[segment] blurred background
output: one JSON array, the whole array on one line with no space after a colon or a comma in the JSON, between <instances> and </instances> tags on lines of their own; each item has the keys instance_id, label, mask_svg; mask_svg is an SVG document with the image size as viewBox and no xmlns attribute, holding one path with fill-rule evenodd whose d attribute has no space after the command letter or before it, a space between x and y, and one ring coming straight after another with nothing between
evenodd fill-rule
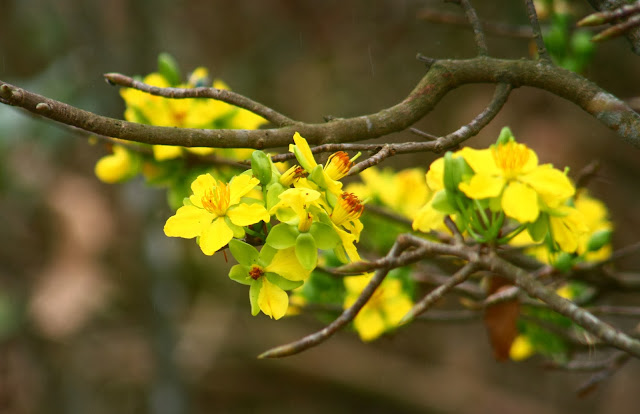
<instances>
[{"instance_id":1,"label":"blurred background","mask_svg":"<svg viewBox=\"0 0 640 414\"><path fill-rule=\"evenodd\" d=\"M575 390L589 374L547 371L538 357L521 363L495 363L482 323L461 324L418 323L368 345L361 343L353 332L341 332L326 343L303 354L280 360L256 360L260 352L320 329L323 325L308 314L276 321L250 315L247 290L226 277L229 265L221 254L206 258L192 241L166 238L161 230L170 214L164 191L146 187L141 178L122 185L107 186L96 179L92 167L106 151L83 136L10 107L0 107L0 413L351 413L427 413L492 412L546 413L631 413L638 409L640 364L633 360L584 400L576 397ZM418 52L434 58L468 58L475 54L472 32L466 28L424 21L419 18L424 9L462 14L456 5L426 0L274 0L264 1L182 0L97 1L85 0L0 0L0 79L41 94L107 116L122 118L124 106L117 89L105 84L101 74L114 71L139 76L155 71L158 53L168 52L176 58L184 74L201 65L236 90L297 120L320 123L325 115L345 117L378 111L403 99L425 73L425 66L414 58ZM617 248L638 241L640 196L638 152L576 106L542 91L522 87L514 91L499 116L467 145L481 147L494 142L502 126L509 125L518 139L535 149L542 161L577 171L596 159L602 167L590 185L591 192L606 201L616 228L614 244ZM631 53L624 38L603 43L583 74L623 100L640 95L640 57ZM416 127L435 135L450 133L480 113L493 95L492 85L473 85L452 92ZM527 25L523 2L476 2L481 19ZM531 43L520 38L488 36L489 51L496 57L529 57ZM433 154L397 156L384 165L428 167ZM640 270L639 256L618 262L619 269ZM575 2L580 17L591 12L585 2ZM393 135L390 140L415 139L407 132ZM614 299L640 304L633 295Z\"/></svg>"}]
</instances>

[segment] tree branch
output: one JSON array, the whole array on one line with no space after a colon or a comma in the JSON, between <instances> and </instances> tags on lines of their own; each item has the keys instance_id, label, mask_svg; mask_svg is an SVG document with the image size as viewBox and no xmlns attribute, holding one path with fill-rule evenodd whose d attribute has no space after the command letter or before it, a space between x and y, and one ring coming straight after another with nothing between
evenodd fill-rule
<instances>
[{"instance_id":1,"label":"tree branch","mask_svg":"<svg viewBox=\"0 0 640 414\"><path fill-rule=\"evenodd\" d=\"M256 114L261 116L279 127L290 125L295 125L297 122L281 114L270 108L237 93L227 90L210 87L185 88L159 87L149 85L118 73L108 73L103 75L110 84L136 89L152 95L173 99L198 98L205 98L217 100L248 110Z\"/></svg>"},{"instance_id":2,"label":"tree branch","mask_svg":"<svg viewBox=\"0 0 640 414\"><path fill-rule=\"evenodd\" d=\"M538 19L537 14L533 0L525 0L525 2L530 23L533 32L533 36L537 46L537 50L539 58L547 63L551 63L551 59L546 49L544 42Z\"/></svg>"},{"instance_id":3,"label":"tree branch","mask_svg":"<svg viewBox=\"0 0 640 414\"><path fill-rule=\"evenodd\" d=\"M258 358L276 358L288 356L296 354L322 343L353 320L357 314L366 304L389 272L392 267L388 266L387 267L378 269L352 306L348 308L336 319L330 324L321 330L313 334L304 337L297 341L276 347L266 351L259 355ZM390 259L399 256L407 246L399 239L390 250L386 257Z\"/></svg>"},{"instance_id":4,"label":"tree branch","mask_svg":"<svg viewBox=\"0 0 640 414\"><path fill-rule=\"evenodd\" d=\"M628 3L624 0L588 0L594 9L603 12L614 11L628 5ZM640 27L636 27L623 33L631 45L631 48L634 54L640 55Z\"/></svg>"},{"instance_id":5,"label":"tree branch","mask_svg":"<svg viewBox=\"0 0 640 414\"><path fill-rule=\"evenodd\" d=\"M446 93L463 85L479 83L507 83L514 87L529 86L548 91L574 103L615 131L628 143L640 148L640 115L636 113L625 103L579 75L564 69L527 60L506 60L483 57L467 60L441 60L434 63L428 72L406 99L396 105L373 114L344 119L318 124L301 123L276 129L252 130L214 130L173 128L138 124L97 115L33 93L4 82L0 80L0 97L3 103L21 107L40 116L102 135L150 144L175 145L191 147L246 148L262 149L286 146L290 143L294 132L298 131L313 145L332 143L347 143L374 138L406 129L430 112ZM435 146L436 151L442 148Z\"/></svg>"}]
</instances>

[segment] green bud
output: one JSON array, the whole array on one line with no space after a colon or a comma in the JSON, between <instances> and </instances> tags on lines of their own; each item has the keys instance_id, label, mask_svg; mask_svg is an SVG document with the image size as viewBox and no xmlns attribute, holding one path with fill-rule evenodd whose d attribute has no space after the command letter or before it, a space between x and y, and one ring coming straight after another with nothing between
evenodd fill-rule
<instances>
[{"instance_id":1,"label":"green bud","mask_svg":"<svg viewBox=\"0 0 640 414\"><path fill-rule=\"evenodd\" d=\"M263 187L267 185L271 181L272 177L272 164L270 159L263 151L257 150L252 153L251 158L251 166L254 176L259 179L260 182Z\"/></svg>"},{"instance_id":2,"label":"green bud","mask_svg":"<svg viewBox=\"0 0 640 414\"><path fill-rule=\"evenodd\" d=\"M590 238L587 244L587 250L592 252L599 250L603 247L611 242L612 230L601 230L595 232Z\"/></svg>"},{"instance_id":3,"label":"green bud","mask_svg":"<svg viewBox=\"0 0 640 414\"><path fill-rule=\"evenodd\" d=\"M168 82L172 87L179 85L181 82L181 75L176 61L170 54L166 53L161 53L158 57L158 71Z\"/></svg>"},{"instance_id":4,"label":"green bud","mask_svg":"<svg viewBox=\"0 0 640 414\"><path fill-rule=\"evenodd\" d=\"M508 126L506 126L502 128L502 129L496 142L496 145L503 145L516 140L512 132Z\"/></svg>"}]
</instances>

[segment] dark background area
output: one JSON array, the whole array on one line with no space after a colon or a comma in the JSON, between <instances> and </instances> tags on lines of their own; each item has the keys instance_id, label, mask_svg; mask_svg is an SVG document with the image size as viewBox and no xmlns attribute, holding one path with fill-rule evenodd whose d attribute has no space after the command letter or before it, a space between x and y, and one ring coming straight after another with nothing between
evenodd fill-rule
<instances>
[{"instance_id":1,"label":"dark background area","mask_svg":"<svg viewBox=\"0 0 640 414\"><path fill-rule=\"evenodd\" d=\"M246 289L227 278L228 265L221 254L206 258L192 241L165 238L161 228L171 214L163 191L146 187L141 179L111 187L93 176L93 165L106 152L78 134L5 106L0 108L0 413L288 413L413 412L632 413L638 409L640 365L634 360L584 400L576 398L575 390L589 375L544 370L540 357L521 363L495 363L482 324L417 323L371 344L362 344L352 332L341 332L325 344L300 355L281 360L256 360L258 353L320 329L323 324L307 315L275 321L250 315ZM85 0L0 0L0 79L102 115L121 118L125 107L116 89L103 82L102 73L117 71L131 76L155 72L157 55L165 51L175 56L185 74L201 65L233 89L298 120L320 123L325 115L345 117L378 111L403 99L425 73L425 66L414 58L418 52L434 58L467 58L475 54L471 30L421 21L416 17L423 8L462 13L455 5L426 0L258 1L153 0L100 2ZM617 248L638 241L640 153L576 106L542 91L524 87L514 91L499 116L467 145L479 148L491 144L504 124L539 154L540 160L576 171L597 159L602 167L589 188L607 203L616 228L614 244ZM640 57L631 53L625 39L602 43L585 76L622 99L640 96ZM480 113L493 95L492 85L475 85L454 90L417 127L435 135L450 133ZM527 22L523 2L476 2L482 19L523 24ZM527 57L531 46L526 40L488 37L490 51L495 57ZM435 155L418 154L395 157L384 165L427 167ZM619 262L620 269L640 270L638 256ZM626 303L639 303L631 294L609 299ZM394 140L414 139L407 131L388 138ZM575 2L583 16L590 11L583 2Z\"/></svg>"}]
</instances>

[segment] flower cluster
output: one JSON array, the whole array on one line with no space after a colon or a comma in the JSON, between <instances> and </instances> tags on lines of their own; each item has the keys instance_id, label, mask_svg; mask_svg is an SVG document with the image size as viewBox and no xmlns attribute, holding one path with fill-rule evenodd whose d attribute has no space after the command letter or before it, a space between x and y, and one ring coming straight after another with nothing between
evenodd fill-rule
<instances>
[{"instance_id":1,"label":"flower cluster","mask_svg":"<svg viewBox=\"0 0 640 414\"><path fill-rule=\"evenodd\" d=\"M504 128L496 144L487 149L479 150L465 148L454 153L450 152L432 164L426 176L427 184L433 191L433 196L417 215L413 223L414 229L426 232L436 229L446 215L451 215L460 231L483 243L505 244L526 230L531 244L544 244L549 252L575 254L589 233L593 231L577 202L575 188L565 171L557 170L550 164L539 164L537 154L525 145L517 142L509 129Z\"/></svg>"},{"instance_id":2,"label":"flower cluster","mask_svg":"<svg viewBox=\"0 0 640 414\"><path fill-rule=\"evenodd\" d=\"M285 291L300 287L316 267L318 259L318 250L331 250L343 262L361 260L355 245L359 238L363 225L359 219L364 207L355 195L342 191L341 179L347 174L353 161L344 151L331 155L324 166L316 162L306 140L297 133L290 148L300 163L281 174L265 153L256 150L251 157L251 170L233 177L227 184L208 174L199 175L191 185L192 193L174 215L167 220L164 230L166 235L172 237L195 238L203 253L211 255L227 245L238 264L231 269L230 279L250 286L251 311L255 315L261 311L272 318L279 319L287 312L288 296ZM252 240L264 245L260 251L245 241Z\"/></svg>"},{"instance_id":3,"label":"flower cluster","mask_svg":"<svg viewBox=\"0 0 640 414\"><path fill-rule=\"evenodd\" d=\"M226 158L240 160L248 158L253 150L243 149L186 148L175 146L132 144L124 145L115 140L111 147L112 153L99 160L95 168L96 176L105 183L123 182L142 173L150 184L169 186L172 207L177 208L188 191L189 185L194 177L192 168L184 166L182 158L190 154L201 156L216 154ZM128 121L159 126L212 129L255 129L266 123L265 119L251 112L217 100L201 98L173 99L153 95L131 88L123 88L120 93L126 105L124 116ZM150 74L141 79L144 83L158 87L193 88L211 85L219 89L230 89L223 81L216 79L211 83L208 79L208 70L202 67L196 68L188 77L187 81L183 83L176 64L170 56L161 53L158 63L158 71ZM217 176L226 180L232 175L219 170Z\"/></svg>"}]
</instances>

